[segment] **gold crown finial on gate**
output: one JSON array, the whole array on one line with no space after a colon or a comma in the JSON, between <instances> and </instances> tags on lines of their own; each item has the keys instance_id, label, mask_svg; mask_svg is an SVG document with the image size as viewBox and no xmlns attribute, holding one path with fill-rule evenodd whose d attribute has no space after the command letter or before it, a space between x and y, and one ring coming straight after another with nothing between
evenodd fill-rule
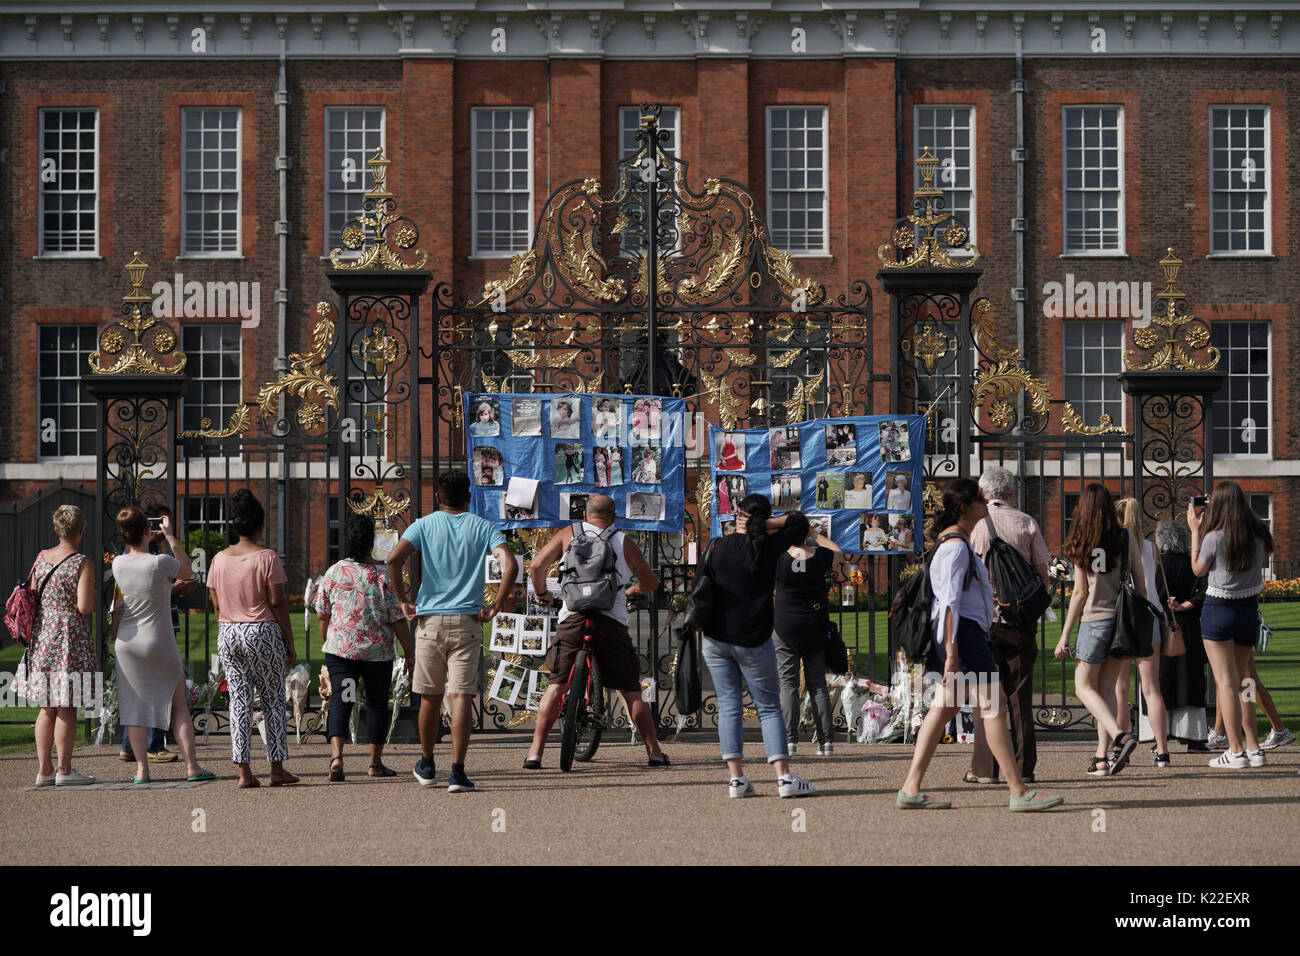
<instances>
[{"instance_id":1,"label":"gold crown finial on gate","mask_svg":"<svg viewBox=\"0 0 1300 956\"><path fill-rule=\"evenodd\" d=\"M1220 351L1211 345L1208 325L1186 310L1186 296L1177 288L1176 281L1183 262L1174 255L1173 247L1168 247L1166 256L1158 262L1164 273L1166 287L1154 297L1163 302L1163 308L1152 315L1148 325L1132 328L1132 341L1139 351L1125 349L1125 366L1128 371L1206 371L1218 367ZM1195 353L1205 352L1206 360L1200 361Z\"/></svg>"},{"instance_id":2,"label":"gold crown finial on gate","mask_svg":"<svg viewBox=\"0 0 1300 956\"><path fill-rule=\"evenodd\" d=\"M916 213L895 221L889 240L878 247L878 256L884 268L969 268L980 258L975 244L967 242L969 234L965 224L955 218L952 212L943 210L943 190L935 186L935 173L941 162L926 145L916 163L922 179L921 187L914 192L913 207ZM952 252L967 253L961 260L954 258ZM946 228L936 238L936 229L946 224Z\"/></svg>"},{"instance_id":3,"label":"gold crown finial on gate","mask_svg":"<svg viewBox=\"0 0 1300 956\"><path fill-rule=\"evenodd\" d=\"M362 213L346 224L338 235L344 247L356 253L355 257L346 257L341 248L334 248L329 257L334 268L353 270L385 270L402 271L423 269L427 261L427 252L412 248L418 241L419 233L416 224L409 217L396 215L396 200L386 186L386 174L391 163L380 146L367 162L373 185L366 193ZM413 260L409 262L403 257L409 249Z\"/></svg>"},{"instance_id":4,"label":"gold crown finial on gate","mask_svg":"<svg viewBox=\"0 0 1300 956\"><path fill-rule=\"evenodd\" d=\"M131 291L123 297L121 311L125 317L112 322L99 333L99 349L88 356L88 363L92 373L105 375L138 374L180 375L188 362L185 354L177 350L177 336L171 328L154 317L151 296L143 291L144 279L149 266L135 250L133 257L125 266L131 281ZM102 366L101 356L118 356L111 366ZM128 343L123 332L130 332L133 340ZM173 359L176 364L166 365L162 363Z\"/></svg>"}]
</instances>

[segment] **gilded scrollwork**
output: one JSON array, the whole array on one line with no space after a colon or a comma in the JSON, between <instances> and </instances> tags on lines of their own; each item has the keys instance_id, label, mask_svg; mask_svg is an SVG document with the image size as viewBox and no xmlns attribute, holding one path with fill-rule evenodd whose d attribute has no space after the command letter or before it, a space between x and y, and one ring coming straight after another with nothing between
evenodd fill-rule
<instances>
[{"instance_id":1,"label":"gilded scrollwork","mask_svg":"<svg viewBox=\"0 0 1300 956\"><path fill-rule=\"evenodd\" d=\"M891 231L890 241L878 247L878 257L885 269L920 268L971 268L980 258L976 246L967 242L968 232L964 225L955 220L951 212L943 210L944 203L942 190L934 185L935 171L940 162L927 145L916 162L922 178L922 187L914 192L913 207L918 212L900 219ZM966 254L959 258L952 256L954 250ZM941 227L944 231L936 238L936 230Z\"/></svg>"},{"instance_id":2,"label":"gilded scrollwork","mask_svg":"<svg viewBox=\"0 0 1300 956\"><path fill-rule=\"evenodd\" d=\"M423 269L428 259L427 251L415 250L411 254L415 258L408 262L404 255L418 240L418 231L413 221L396 213L396 201L385 185L387 169L392 163L385 154L381 146L367 162L372 180L372 188L365 193L362 213L342 228L339 239L349 250L360 253L354 257L345 256L342 248L334 248L329 257L335 269L360 270L376 269L406 271Z\"/></svg>"},{"instance_id":3,"label":"gilded scrollwork","mask_svg":"<svg viewBox=\"0 0 1300 956\"><path fill-rule=\"evenodd\" d=\"M1166 257L1159 261L1165 275L1166 287L1154 297L1163 302L1163 311L1157 311L1152 316L1150 325L1134 329L1132 335L1134 344L1147 355L1143 356L1130 349L1125 351L1125 365L1129 371L1208 371L1218 367L1221 352L1210 344L1210 335L1205 323L1186 310L1186 296L1176 287L1176 279L1183 263L1174 254L1173 247L1168 247ZM1196 352L1205 352L1207 357L1203 361L1196 357Z\"/></svg>"},{"instance_id":4,"label":"gilded scrollwork","mask_svg":"<svg viewBox=\"0 0 1300 956\"><path fill-rule=\"evenodd\" d=\"M182 352L174 352L176 341L174 332L152 315L152 297L143 291L144 276L149 267L137 250L125 267L130 278L131 291L123 297L122 312L125 316L106 327L99 335L99 349L89 355L87 360L92 373L102 375L145 374L180 375L186 367L187 357ZM111 366L101 367L101 354L119 356ZM163 359L170 355L175 360L174 364L163 364ZM132 333L132 341L127 343L122 330ZM143 335L152 328L152 335Z\"/></svg>"}]
</instances>

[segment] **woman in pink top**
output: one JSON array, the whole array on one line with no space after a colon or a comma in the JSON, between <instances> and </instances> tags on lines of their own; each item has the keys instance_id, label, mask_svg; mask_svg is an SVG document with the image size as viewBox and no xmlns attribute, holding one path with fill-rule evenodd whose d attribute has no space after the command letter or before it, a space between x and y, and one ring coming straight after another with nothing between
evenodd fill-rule
<instances>
[{"instance_id":1,"label":"woman in pink top","mask_svg":"<svg viewBox=\"0 0 1300 956\"><path fill-rule=\"evenodd\" d=\"M244 488L232 496L232 524L240 542L219 552L212 561L207 578L208 591L219 623L218 649L229 687L232 760L236 765L240 788L258 787L260 783L250 770L250 740L253 692L260 694L265 719L267 755L271 765L271 787L297 783L299 779L282 767L287 755L287 727L284 697L286 656L291 669L297 662L284 587L286 575L276 554L260 544L266 514L253 494Z\"/></svg>"}]
</instances>

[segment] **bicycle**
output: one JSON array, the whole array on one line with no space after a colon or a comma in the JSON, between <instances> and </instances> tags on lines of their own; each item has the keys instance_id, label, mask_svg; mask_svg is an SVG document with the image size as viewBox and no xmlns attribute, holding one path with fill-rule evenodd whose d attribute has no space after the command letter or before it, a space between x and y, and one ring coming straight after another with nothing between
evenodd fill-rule
<instances>
[{"instance_id":1,"label":"bicycle","mask_svg":"<svg viewBox=\"0 0 1300 956\"><path fill-rule=\"evenodd\" d=\"M595 621L591 616L584 616L583 643L575 657L560 708L561 734L560 767L563 772L571 772L574 761L587 762L593 758L606 725L606 706L605 693L593 647Z\"/></svg>"}]
</instances>

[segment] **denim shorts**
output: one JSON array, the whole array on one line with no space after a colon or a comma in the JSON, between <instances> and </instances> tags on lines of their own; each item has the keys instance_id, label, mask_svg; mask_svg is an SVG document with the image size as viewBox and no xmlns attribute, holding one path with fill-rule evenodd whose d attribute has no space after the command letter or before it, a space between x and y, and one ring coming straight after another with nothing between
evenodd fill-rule
<instances>
[{"instance_id":1,"label":"denim shorts","mask_svg":"<svg viewBox=\"0 0 1300 956\"><path fill-rule=\"evenodd\" d=\"M1201 632L1203 640L1217 642L1226 642L1230 640L1238 647L1253 647L1258 637L1259 629L1258 596L1253 595L1245 598L1227 599L1211 596L1206 596L1201 613Z\"/></svg>"},{"instance_id":2,"label":"denim shorts","mask_svg":"<svg viewBox=\"0 0 1300 956\"><path fill-rule=\"evenodd\" d=\"M1080 622L1077 633L1074 656L1076 660L1091 663L1101 663L1107 659L1113 639L1115 630L1113 617L1101 620L1088 622Z\"/></svg>"}]
</instances>

